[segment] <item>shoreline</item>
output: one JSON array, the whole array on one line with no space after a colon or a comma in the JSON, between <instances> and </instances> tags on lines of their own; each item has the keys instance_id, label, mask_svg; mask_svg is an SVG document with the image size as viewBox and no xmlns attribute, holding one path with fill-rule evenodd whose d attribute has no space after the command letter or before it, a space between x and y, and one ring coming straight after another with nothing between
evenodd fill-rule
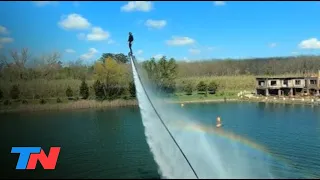
<instances>
[{"instance_id":1,"label":"shoreline","mask_svg":"<svg viewBox=\"0 0 320 180\"><path fill-rule=\"evenodd\" d=\"M0 114L5 113L29 112L46 111L62 111L67 110L88 109L93 109L112 108L117 107L134 106L138 105L136 100L123 100L119 99L117 100L107 101L85 100L81 100L70 102L64 103L42 104L20 104L16 107L4 106L2 105L0 109Z\"/></svg>"},{"instance_id":2,"label":"shoreline","mask_svg":"<svg viewBox=\"0 0 320 180\"><path fill-rule=\"evenodd\" d=\"M132 106L138 106L137 100L125 100L120 99L116 100L108 101L84 100L80 100L71 102L64 103L42 104L20 104L15 107L9 105L7 106L1 105L0 110L0 114L5 113L29 112L44 111L62 111L66 110L89 109L95 109L112 108ZM168 103L180 104L203 103L209 103L232 102L257 102L266 103L287 104L295 104L316 105L320 105L320 101L315 99L311 100L310 98L288 98L282 99L284 98L260 97L253 97L249 98L248 97L244 98L226 98L226 101L224 98L210 99L188 100L164 100Z\"/></svg>"}]
</instances>

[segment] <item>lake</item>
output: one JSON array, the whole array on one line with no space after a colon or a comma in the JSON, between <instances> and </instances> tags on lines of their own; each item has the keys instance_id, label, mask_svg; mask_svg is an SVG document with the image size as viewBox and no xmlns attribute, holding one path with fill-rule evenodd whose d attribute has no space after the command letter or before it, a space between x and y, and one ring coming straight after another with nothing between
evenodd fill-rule
<instances>
[{"instance_id":1,"label":"lake","mask_svg":"<svg viewBox=\"0 0 320 180\"><path fill-rule=\"evenodd\" d=\"M1 114L1 129L0 133L2 140L0 152L1 166L1 178L160 178L157 166L153 158L146 141L140 113L138 107L128 107L124 108L101 110L84 110L52 112L17 113ZM206 126L215 125L216 116L222 117L223 129L251 139L254 142L268 148L269 153L280 161L279 165L273 167L272 171L279 177L288 177L299 178L303 177L320 178L320 112L318 106L254 103L217 103L187 104L183 107ZM50 146L60 146L61 150L56 169L52 171L44 171L38 163L36 171L22 171L14 170L19 156L10 152L12 146L41 146L47 154ZM281 167L287 165L292 166L291 172L286 172L287 168Z\"/></svg>"}]
</instances>

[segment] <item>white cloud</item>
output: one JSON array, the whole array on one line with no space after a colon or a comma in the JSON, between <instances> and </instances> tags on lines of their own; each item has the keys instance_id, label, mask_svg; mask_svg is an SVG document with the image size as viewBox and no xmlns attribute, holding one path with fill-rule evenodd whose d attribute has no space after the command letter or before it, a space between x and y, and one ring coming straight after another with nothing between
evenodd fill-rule
<instances>
[{"instance_id":1,"label":"white cloud","mask_svg":"<svg viewBox=\"0 0 320 180\"><path fill-rule=\"evenodd\" d=\"M196 54L200 54L201 52L201 50L192 48L190 50L189 48L189 53L196 55Z\"/></svg>"},{"instance_id":2,"label":"white cloud","mask_svg":"<svg viewBox=\"0 0 320 180\"><path fill-rule=\"evenodd\" d=\"M6 43L10 43L14 41L14 39L13 38L5 37L0 37L0 49L2 49L4 44Z\"/></svg>"},{"instance_id":3,"label":"white cloud","mask_svg":"<svg viewBox=\"0 0 320 180\"><path fill-rule=\"evenodd\" d=\"M9 32L7 28L3 26L0 25L0 34L8 34Z\"/></svg>"},{"instance_id":4,"label":"white cloud","mask_svg":"<svg viewBox=\"0 0 320 180\"><path fill-rule=\"evenodd\" d=\"M9 43L13 42L15 40L13 38L5 37L1 37L0 40L0 44Z\"/></svg>"},{"instance_id":5,"label":"white cloud","mask_svg":"<svg viewBox=\"0 0 320 180\"><path fill-rule=\"evenodd\" d=\"M90 27L91 25L87 19L78 14L72 13L74 14L70 14L67 16L62 16L60 22L58 22L58 25L64 29L70 30L73 29L79 30L82 29L86 29Z\"/></svg>"},{"instance_id":6,"label":"white cloud","mask_svg":"<svg viewBox=\"0 0 320 180\"><path fill-rule=\"evenodd\" d=\"M271 48L273 48L277 46L277 43L270 43L269 46Z\"/></svg>"},{"instance_id":7,"label":"white cloud","mask_svg":"<svg viewBox=\"0 0 320 180\"><path fill-rule=\"evenodd\" d=\"M34 5L41 7L52 4L56 4L59 2L57 1L34 1L32 2L36 4Z\"/></svg>"},{"instance_id":8,"label":"white cloud","mask_svg":"<svg viewBox=\"0 0 320 180\"><path fill-rule=\"evenodd\" d=\"M152 3L149 1L129 1L127 4L121 7L121 11L127 12L138 11L147 12L151 11L152 7Z\"/></svg>"},{"instance_id":9,"label":"white cloud","mask_svg":"<svg viewBox=\"0 0 320 180\"><path fill-rule=\"evenodd\" d=\"M93 27L91 33L87 34L86 39L90 41L100 41L108 39L110 36L109 32L103 30L102 28L98 27Z\"/></svg>"},{"instance_id":10,"label":"white cloud","mask_svg":"<svg viewBox=\"0 0 320 180\"><path fill-rule=\"evenodd\" d=\"M143 50L138 50L137 53L137 55L139 55L143 54Z\"/></svg>"},{"instance_id":11,"label":"white cloud","mask_svg":"<svg viewBox=\"0 0 320 180\"><path fill-rule=\"evenodd\" d=\"M304 49L320 49L320 41L316 38L311 38L300 42L299 46L298 44L299 48Z\"/></svg>"},{"instance_id":12,"label":"white cloud","mask_svg":"<svg viewBox=\"0 0 320 180\"><path fill-rule=\"evenodd\" d=\"M81 60L89 60L93 58L94 56L98 51L94 48L90 48L88 52L84 54L83 53L80 57Z\"/></svg>"},{"instance_id":13,"label":"white cloud","mask_svg":"<svg viewBox=\"0 0 320 180\"><path fill-rule=\"evenodd\" d=\"M75 53L75 50L71 49L66 49L65 52L70 53Z\"/></svg>"},{"instance_id":14,"label":"white cloud","mask_svg":"<svg viewBox=\"0 0 320 180\"><path fill-rule=\"evenodd\" d=\"M163 55L162 54L158 54L152 57L156 58L154 59L159 59L163 57Z\"/></svg>"},{"instance_id":15,"label":"white cloud","mask_svg":"<svg viewBox=\"0 0 320 180\"><path fill-rule=\"evenodd\" d=\"M146 21L145 24L147 27L151 28L160 29L166 26L167 23L166 20L154 20L150 19Z\"/></svg>"},{"instance_id":16,"label":"white cloud","mask_svg":"<svg viewBox=\"0 0 320 180\"><path fill-rule=\"evenodd\" d=\"M214 1L214 5L217 6L222 6L226 4L225 1Z\"/></svg>"},{"instance_id":17,"label":"white cloud","mask_svg":"<svg viewBox=\"0 0 320 180\"><path fill-rule=\"evenodd\" d=\"M301 54L298 52L293 51L295 52L290 52L294 55Z\"/></svg>"},{"instance_id":18,"label":"white cloud","mask_svg":"<svg viewBox=\"0 0 320 180\"><path fill-rule=\"evenodd\" d=\"M178 46L189 45L195 43L195 40L191 38L187 37L181 37L173 36L171 40L167 40L167 44L173 46Z\"/></svg>"}]
</instances>

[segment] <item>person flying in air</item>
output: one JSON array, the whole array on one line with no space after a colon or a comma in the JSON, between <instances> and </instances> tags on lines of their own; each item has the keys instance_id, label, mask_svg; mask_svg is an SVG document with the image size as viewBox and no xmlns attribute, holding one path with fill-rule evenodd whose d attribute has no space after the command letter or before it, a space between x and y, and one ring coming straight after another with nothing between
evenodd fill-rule
<instances>
[{"instance_id":1,"label":"person flying in air","mask_svg":"<svg viewBox=\"0 0 320 180\"><path fill-rule=\"evenodd\" d=\"M129 43L130 53L132 56L132 49L131 46L132 48L132 43L134 40L134 38L131 32L129 32L129 36L128 41Z\"/></svg>"}]
</instances>

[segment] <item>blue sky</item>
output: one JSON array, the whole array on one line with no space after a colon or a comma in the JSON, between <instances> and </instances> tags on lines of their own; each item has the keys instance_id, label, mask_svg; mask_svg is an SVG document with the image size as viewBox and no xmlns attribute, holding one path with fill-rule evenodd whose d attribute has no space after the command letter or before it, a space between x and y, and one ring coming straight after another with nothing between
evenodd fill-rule
<instances>
[{"instance_id":1,"label":"blue sky","mask_svg":"<svg viewBox=\"0 0 320 180\"><path fill-rule=\"evenodd\" d=\"M236 58L282 56L286 56L306 54L320 54L320 2L233 2L221 1L187 2L149 2L145 1L99 2L5 2L1 1L0 6L0 52L5 53L12 49L29 48L33 56L41 55L57 51L61 53L63 61L72 61L80 58L88 62L94 61L104 52L128 54L128 44L127 46L128 32L132 32L135 38L133 49L136 56L140 59L146 59L163 55L181 60L192 60L212 58Z\"/></svg>"}]
</instances>

